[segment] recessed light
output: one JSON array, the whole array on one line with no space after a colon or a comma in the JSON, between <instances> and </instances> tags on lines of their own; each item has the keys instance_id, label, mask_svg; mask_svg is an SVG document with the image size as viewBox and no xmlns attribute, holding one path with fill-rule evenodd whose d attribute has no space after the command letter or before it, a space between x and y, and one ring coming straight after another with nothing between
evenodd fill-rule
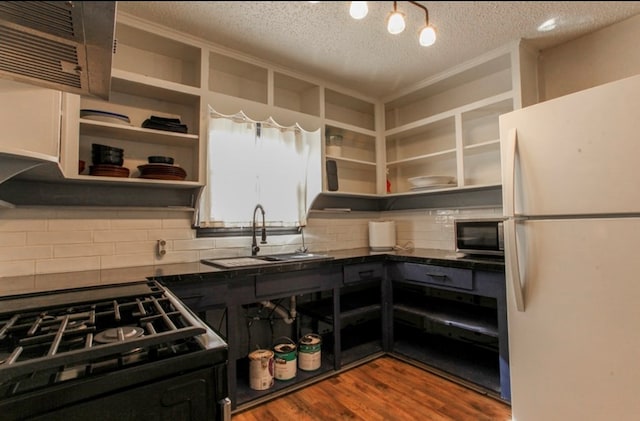
<instances>
[{"instance_id":1,"label":"recessed light","mask_svg":"<svg viewBox=\"0 0 640 421\"><path fill-rule=\"evenodd\" d=\"M557 22L555 18L553 18L544 22L540 25L538 26L537 30L540 32L547 32L552 30L556 28L557 26Z\"/></svg>"}]
</instances>

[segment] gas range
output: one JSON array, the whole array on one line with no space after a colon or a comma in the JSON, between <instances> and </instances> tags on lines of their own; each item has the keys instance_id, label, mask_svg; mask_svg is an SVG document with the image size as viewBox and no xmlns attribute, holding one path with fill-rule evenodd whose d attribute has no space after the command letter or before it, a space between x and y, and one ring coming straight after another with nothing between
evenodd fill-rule
<instances>
[{"instance_id":1,"label":"gas range","mask_svg":"<svg viewBox=\"0 0 640 421\"><path fill-rule=\"evenodd\" d=\"M172 419L224 419L228 404L226 385L227 343L192 312L170 291L154 281L140 281L130 283L12 296L0 298L0 411L10 419L67 418L80 414L84 418L94 414L104 420L107 413L121 419L154 418L170 414ZM195 408L191 402L195 397L204 398L200 408ZM131 397L142 393L142 402L134 402ZM178 388L184 396L180 400L175 393Z\"/></svg>"}]
</instances>

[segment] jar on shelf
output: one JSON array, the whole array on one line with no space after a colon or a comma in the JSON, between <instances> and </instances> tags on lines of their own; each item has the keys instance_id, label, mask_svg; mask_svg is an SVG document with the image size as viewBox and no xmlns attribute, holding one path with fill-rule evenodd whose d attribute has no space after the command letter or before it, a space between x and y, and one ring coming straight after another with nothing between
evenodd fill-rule
<instances>
[{"instance_id":1,"label":"jar on shelf","mask_svg":"<svg viewBox=\"0 0 640 421\"><path fill-rule=\"evenodd\" d=\"M328 155L337 157L341 156L343 136L341 135L327 135L326 154Z\"/></svg>"}]
</instances>

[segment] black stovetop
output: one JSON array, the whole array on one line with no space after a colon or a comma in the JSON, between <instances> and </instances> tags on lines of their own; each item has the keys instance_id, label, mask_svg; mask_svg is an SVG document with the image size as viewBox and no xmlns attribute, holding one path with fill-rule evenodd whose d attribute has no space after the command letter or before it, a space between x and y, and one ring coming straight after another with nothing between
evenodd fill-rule
<instances>
[{"instance_id":1,"label":"black stovetop","mask_svg":"<svg viewBox=\"0 0 640 421\"><path fill-rule=\"evenodd\" d=\"M226 348L226 343L192 313L169 291L153 280L131 283L11 296L0 299L0 397L37 389L71 380L86 378L127 368L140 366L193 353Z\"/></svg>"}]
</instances>

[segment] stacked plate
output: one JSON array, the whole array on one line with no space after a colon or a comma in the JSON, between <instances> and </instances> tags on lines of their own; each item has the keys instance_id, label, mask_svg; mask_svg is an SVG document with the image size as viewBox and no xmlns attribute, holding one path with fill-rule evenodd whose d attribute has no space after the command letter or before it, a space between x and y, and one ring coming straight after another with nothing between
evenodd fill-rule
<instances>
[{"instance_id":1,"label":"stacked plate","mask_svg":"<svg viewBox=\"0 0 640 421\"><path fill-rule=\"evenodd\" d=\"M161 164L156 163L152 164L147 164L138 166L140 173L140 178L166 180L178 180L180 181L185 179L187 175L185 170L180 167L168 164Z\"/></svg>"},{"instance_id":2,"label":"stacked plate","mask_svg":"<svg viewBox=\"0 0 640 421\"><path fill-rule=\"evenodd\" d=\"M90 166L90 175L95 176L118 177L128 177L130 172L128 168L116 165L102 164Z\"/></svg>"},{"instance_id":3,"label":"stacked plate","mask_svg":"<svg viewBox=\"0 0 640 421\"><path fill-rule=\"evenodd\" d=\"M129 117L125 115L109 112L99 110L85 109L80 109L80 118L86 119L105 122L116 124L125 125L131 125Z\"/></svg>"},{"instance_id":4,"label":"stacked plate","mask_svg":"<svg viewBox=\"0 0 640 421\"><path fill-rule=\"evenodd\" d=\"M408 180L412 186L412 191L446 187L452 187L456 186L455 177L449 176L437 175L432 176L427 176L413 177L408 179Z\"/></svg>"}]
</instances>

